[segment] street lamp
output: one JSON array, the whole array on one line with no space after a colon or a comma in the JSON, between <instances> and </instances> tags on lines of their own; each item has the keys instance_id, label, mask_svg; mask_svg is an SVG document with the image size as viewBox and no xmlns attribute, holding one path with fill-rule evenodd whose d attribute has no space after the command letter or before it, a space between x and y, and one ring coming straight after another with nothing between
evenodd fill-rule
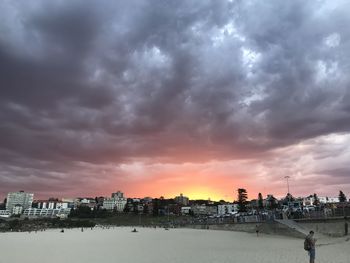
<instances>
[{"instance_id":1,"label":"street lamp","mask_svg":"<svg viewBox=\"0 0 350 263\"><path fill-rule=\"evenodd\" d=\"M289 180L290 176L286 176L283 178L285 178L287 182L287 186L288 192L287 194L288 198L288 210L290 207L290 193L289 184Z\"/></svg>"},{"instance_id":2,"label":"street lamp","mask_svg":"<svg viewBox=\"0 0 350 263\"><path fill-rule=\"evenodd\" d=\"M288 194L290 193L289 186L289 180L290 176L287 176L283 177L287 180L287 184Z\"/></svg>"}]
</instances>

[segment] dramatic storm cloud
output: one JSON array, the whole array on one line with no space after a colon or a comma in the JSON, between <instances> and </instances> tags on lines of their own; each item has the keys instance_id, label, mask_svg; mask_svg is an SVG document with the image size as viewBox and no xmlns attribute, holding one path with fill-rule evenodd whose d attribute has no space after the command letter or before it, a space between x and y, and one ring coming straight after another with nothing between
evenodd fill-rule
<instances>
[{"instance_id":1,"label":"dramatic storm cloud","mask_svg":"<svg viewBox=\"0 0 350 263\"><path fill-rule=\"evenodd\" d=\"M350 3L346 1L203 1L168 1L158 0L140 1L1 1L0 9L0 196L15 190L34 191L37 196L90 195L105 195L120 188L130 196L170 196L182 192L193 196L232 199L236 188L245 186L253 199L259 191L264 194L273 193L280 196L287 194L284 176L290 175L292 195L304 195L316 192L320 195L336 196L340 190L350 194L350 105L350 15Z\"/></svg>"}]
</instances>

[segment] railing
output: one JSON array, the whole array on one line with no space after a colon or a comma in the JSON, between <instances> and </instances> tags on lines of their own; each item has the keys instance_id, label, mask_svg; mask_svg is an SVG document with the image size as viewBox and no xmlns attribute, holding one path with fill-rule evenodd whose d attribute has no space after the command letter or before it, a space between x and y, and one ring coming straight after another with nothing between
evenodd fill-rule
<instances>
[{"instance_id":1,"label":"railing","mask_svg":"<svg viewBox=\"0 0 350 263\"><path fill-rule=\"evenodd\" d=\"M306 219L310 218L311 219L320 219L333 218L346 217L350 217L350 207L343 207L345 208L337 207L339 208L328 209L328 208L318 211L312 211L300 213L291 213L289 216L290 219Z\"/></svg>"}]
</instances>

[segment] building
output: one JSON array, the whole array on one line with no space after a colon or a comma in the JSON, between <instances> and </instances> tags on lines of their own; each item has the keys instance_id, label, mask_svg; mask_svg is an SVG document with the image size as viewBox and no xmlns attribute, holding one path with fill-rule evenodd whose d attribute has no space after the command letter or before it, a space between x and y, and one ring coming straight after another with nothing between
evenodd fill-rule
<instances>
[{"instance_id":1,"label":"building","mask_svg":"<svg viewBox=\"0 0 350 263\"><path fill-rule=\"evenodd\" d=\"M220 204L222 205L218 205L217 209L218 215L222 215L231 214L237 213L239 211L238 206L238 204Z\"/></svg>"},{"instance_id":2,"label":"building","mask_svg":"<svg viewBox=\"0 0 350 263\"><path fill-rule=\"evenodd\" d=\"M146 204L152 203L153 199L152 197L144 197L142 200L143 203Z\"/></svg>"},{"instance_id":3,"label":"building","mask_svg":"<svg viewBox=\"0 0 350 263\"><path fill-rule=\"evenodd\" d=\"M185 196L184 197L182 193L181 192L180 196L177 196L174 198L175 202L184 206L188 206L189 202L189 198Z\"/></svg>"},{"instance_id":4,"label":"building","mask_svg":"<svg viewBox=\"0 0 350 263\"><path fill-rule=\"evenodd\" d=\"M319 203L323 204L332 203L338 203L339 201L339 197L325 197L319 196L318 199ZM315 199L313 195L306 197L302 199L302 202L304 206L309 206L314 204L315 203Z\"/></svg>"},{"instance_id":5,"label":"building","mask_svg":"<svg viewBox=\"0 0 350 263\"><path fill-rule=\"evenodd\" d=\"M139 203L135 205L134 209L139 213L143 213L144 211L144 205L140 203Z\"/></svg>"},{"instance_id":6,"label":"building","mask_svg":"<svg viewBox=\"0 0 350 263\"><path fill-rule=\"evenodd\" d=\"M81 206L88 207L92 210L94 210L96 207L97 206L96 201L94 198L76 198L74 201L74 209Z\"/></svg>"},{"instance_id":7,"label":"building","mask_svg":"<svg viewBox=\"0 0 350 263\"><path fill-rule=\"evenodd\" d=\"M114 198L105 198L103 201L103 207L101 208L108 210L114 210L115 207L117 202L116 201Z\"/></svg>"},{"instance_id":8,"label":"building","mask_svg":"<svg viewBox=\"0 0 350 263\"><path fill-rule=\"evenodd\" d=\"M37 208L46 209L54 209L67 208L69 207L69 203L68 202L64 202L60 200L56 199L57 200L39 200L35 201Z\"/></svg>"},{"instance_id":9,"label":"building","mask_svg":"<svg viewBox=\"0 0 350 263\"><path fill-rule=\"evenodd\" d=\"M123 199L111 198L105 198L103 202L103 204L102 208L108 210L115 210L119 212L122 212L124 209L127 202L127 201L124 197Z\"/></svg>"},{"instance_id":10,"label":"building","mask_svg":"<svg viewBox=\"0 0 350 263\"><path fill-rule=\"evenodd\" d=\"M29 209L25 209L23 213L24 216L30 218L38 218L42 217L43 218L52 218L56 217L63 218L67 218L70 213L71 209L72 208L27 208Z\"/></svg>"},{"instance_id":11,"label":"building","mask_svg":"<svg viewBox=\"0 0 350 263\"><path fill-rule=\"evenodd\" d=\"M207 205L206 208L206 214L209 215L217 215L218 209L216 205Z\"/></svg>"},{"instance_id":12,"label":"building","mask_svg":"<svg viewBox=\"0 0 350 263\"><path fill-rule=\"evenodd\" d=\"M11 214L10 213L8 210L0 210L0 218L6 218L10 217Z\"/></svg>"},{"instance_id":13,"label":"building","mask_svg":"<svg viewBox=\"0 0 350 263\"><path fill-rule=\"evenodd\" d=\"M216 215L217 213L217 206L215 205L197 204L193 204L191 207L191 211L192 211L194 215Z\"/></svg>"},{"instance_id":14,"label":"building","mask_svg":"<svg viewBox=\"0 0 350 263\"><path fill-rule=\"evenodd\" d=\"M339 201L339 197L318 197L321 204L322 203L338 203Z\"/></svg>"},{"instance_id":15,"label":"building","mask_svg":"<svg viewBox=\"0 0 350 263\"><path fill-rule=\"evenodd\" d=\"M12 209L12 214L15 215L21 215L23 211L23 206L19 204L16 204Z\"/></svg>"},{"instance_id":16,"label":"building","mask_svg":"<svg viewBox=\"0 0 350 263\"><path fill-rule=\"evenodd\" d=\"M127 199L125 198L123 193L120 191L115 192L117 193L112 193L111 198L106 198L103 200L103 204L102 208L108 210L115 210L119 212L123 212L125 207L127 203Z\"/></svg>"},{"instance_id":17,"label":"building","mask_svg":"<svg viewBox=\"0 0 350 263\"><path fill-rule=\"evenodd\" d=\"M14 212L18 213L21 209L21 212L26 209L30 208L32 206L34 195L33 193L27 193L23 191L19 191L21 192L12 192L8 193L7 198L6 206L6 210L10 211L11 214L15 213Z\"/></svg>"},{"instance_id":18,"label":"building","mask_svg":"<svg viewBox=\"0 0 350 263\"><path fill-rule=\"evenodd\" d=\"M124 198L124 193L120 192L122 191L118 191L114 193L112 193L112 198Z\"/></svg>"},{"instance_id":19,"label":"building","mask_svg":"<svg viewBox=\"0 0 350 263\"><path fill-rule=\"evenodd\" d=\"M184 206L182 207L181 208L181 213L182 215L186 215L190 214L191 209L192 208L188 206Z\"/></svg>"}]
</instances>

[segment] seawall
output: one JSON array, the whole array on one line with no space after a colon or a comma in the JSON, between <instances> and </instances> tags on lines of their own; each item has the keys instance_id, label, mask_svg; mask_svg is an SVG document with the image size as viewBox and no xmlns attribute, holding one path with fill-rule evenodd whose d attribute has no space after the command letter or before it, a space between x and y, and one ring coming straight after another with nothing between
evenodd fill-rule
<instances>
[{"instance_id":1,"label":"seawall","mask_svg":"<svg viewBox=\"0 0 350 263\"><path fill-rule=\"evenodd\" d=\"M305 234L297 230L275 221L271 222L249 223L216 224L200 225L186 225L187 228L202 229L222 230L229 231L239 231L251 233L255 233L257 225L260 233L269 234L279 235L290 236L298 238L304 238ZM339 237L347 235L346 228L346 222L350 227L350 220L342 218L343 219L325 219L319 220L311 219L295 220L296 223L307 232L312 230L320 234L335 237Z\"/></svg>"},{"instance_id":2,"label":"seawall","mask_svg":"<svg viewBox=\"0 0 350 263\"><path fill-rule=\"evenodd\" d=\"M264 222L262 223L243 223L221 224L199 225L187 225L186 228L203 229L219 230L232 231L238 231L251 233L255 233L256 229L256 226L258 226L259 233L268 234L281 235L294 237L299 238L303 238L306 236L284 225L280 224L276 222Z\"/></svg>"},{"instance_id":3,"label":"seawall","mask_svg":"<svg viewBox=\"0 0 350 263\"><path fill-rule=\"evenodd\" d=\"M337 218L333 219L303 219L295 220L299 225L303 227L325 235L335 237L339 237L347 235L346 227L346 223L350 228L350 219L348 218Z\"/></svg>"}]
</instances>

